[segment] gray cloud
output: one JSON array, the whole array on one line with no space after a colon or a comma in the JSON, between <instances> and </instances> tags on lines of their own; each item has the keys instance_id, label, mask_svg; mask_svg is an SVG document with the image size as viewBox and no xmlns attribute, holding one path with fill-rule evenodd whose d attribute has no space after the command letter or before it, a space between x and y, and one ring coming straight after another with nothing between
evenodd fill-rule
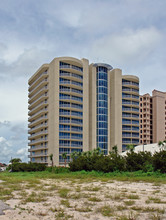
<instances>
[{"instance_id":1,"label":"gray cloud","mask_svg":"<svg viewBox=\"0 0 166 220\"><path fill-rule=\"evenodd\" d=\"M0 128L6 126L4 127L9 127L11 125L10 121L6 121L2 122L0 120Z\"/></svg>"},{"instance_id":2,"label":"gray cloud","mask_svg":"<svg viewBox=\"0 0 166 220\"><path fill-rule=\"evenodd\" d=\"M0 153L0 162L4 162L7 163L10 161L11 157L15 158L18 157L22 159L24 161L28 161L28 156L27 158L28 152L28 148L27 131L27 127L26 123L22 122L23 123L17 123L6 121L0 123Z\"/></svg>"},{"instance_id":3,"label":"gray cloud","mask_svg":"<svg viewBox=\"0 0 166 220\"><path fill-rule=\"evenodd\" d=\"M0 162L3 163L9 163L10 159L13 158L18 158L18 157L23 161L27 161L28 149L28 148L24 143L23 147L21 147L19 148L14 146L14 143L8 140L3 137L0 137L0 153L1 151L0 158Z\"/></svg>"},{"instance_id":4,"label":"gray cloud","mask_svg":"<svg viewBox=\"0 0 166 220\"><path fill-rule=\"evenodd\" d=\"M150 93L153 88L165 91L165 64L166 44L164 39L166 38L166 0L159 0L93 0L86 1L80 0L50 0L46 1L40 0L35 1L33 0L24 1L20 0L6 0L0 2L0 24L1 28L0 37L0 107L1 111L0 118L0 134L1 138L0 147L4 153L0 155L0 159L6 158L5 154L11 154L25 158L27 151L27 138L28 78L44 63L49 63L54 57L61 56L73 56L79 58L86 57L92 62L105 62L110 64L115 68L121 68L124 74L134 74L140 77L140 81L141 93L148 92Z\"/></svg>"}]
</instances>

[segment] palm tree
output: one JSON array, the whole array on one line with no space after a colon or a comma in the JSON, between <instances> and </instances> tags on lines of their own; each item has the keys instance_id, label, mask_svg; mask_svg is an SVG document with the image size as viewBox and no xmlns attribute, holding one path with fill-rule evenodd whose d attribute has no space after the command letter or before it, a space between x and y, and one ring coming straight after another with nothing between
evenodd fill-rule
<instances>
[{"instance_id":1,"label":"palm tree","mask_svg":"<svg viewBox=\"0 0 166 220\"><path fill-rule=\"evenodd\" d=\"M134 145L130 144L126 146L126 149L130 151L131 153L134 152Z\"/></svg>"},{"instance_id":2,"label":"palm tree","mask_svg":"<svg viewBox=\"0 0 166 220\"><path fill-rule=\"evenodd\" d=\"M164 142L160 141L159 140L158 145L161 151L162 150L163 150L165 144L165 140Z\"/></svg>"},{"instance_id":3,"label":"palm tree","mask_svg":"<svg viewBox=\"0 0 166 220\"><path fill-rule=\"evenodd\" d=\"M118 150L117 145L114 145L112 149L115 154L117 155L118 154Z\"/></svg>"},{"instance_id":4,"label":"palm tree","mask_svg":"<svg viewBox=\"0 0 166 220\"><path fill-rule=\"evenodd\" d=\"M63 160L64 158L65 164L65 168L66 166L67 153L63 153L62 156Z\"/></svg>"},{"instance_id":5,"label":"palm tree","mask_svg":"<svg viewBox=\"0 0 166 220\"><path fill-rule=\"evenodd\" d=\"M71 153L70 156L72 159L73 161L78 155L78 153L79 152L75 151Z\"/></svg>"},{"instance_id":6,"label":"palm tree","mask_svg":"<svg viewBox=\"0 0 166 220\"><path fill-rule=\"evenodd\" d=\"M11 157L10 163L21 163L23 161L19 158L14 158L12 159Z\"/></svg>"},{"instance_id":7,"label":"palm tree","mask_svg":"<svg viewBox=\"0 0 166 220\"><path fill-rule=\"evenodd\" d=\"M50 158L52 169L53 172L53 154L50 154L49 156Z\"/></svg>"},{"instance_id":8,"label":"palm tree","mask_svg":"<svg viewBox=\"0 0 166 220\"><path fill-rule=\"evenodd\" d=\"M84 151L86 152L82 152L82 156L87 157L88 153L89 152Z\"/></svg>"},{"instance_id":9,"label":"palm tree","mask_svg":"<svg viewBox=\"0 0 166 220\"><path fill-rule=\"evenodd\" d=\"M98 148L94 149L92 153L95 155L100 155L101 150L100 147L96 147Z\"/></svg>"},{"instance_id":10,"label":"palm tree","mask_svg":"<svg viewBox=\"0 0 166 220\"><path fill-rule=\"evenodd\" d=\"M87 154L88 157L91 157L92 155L92 151L88 151Z\"/></svg>"}]
</instances>

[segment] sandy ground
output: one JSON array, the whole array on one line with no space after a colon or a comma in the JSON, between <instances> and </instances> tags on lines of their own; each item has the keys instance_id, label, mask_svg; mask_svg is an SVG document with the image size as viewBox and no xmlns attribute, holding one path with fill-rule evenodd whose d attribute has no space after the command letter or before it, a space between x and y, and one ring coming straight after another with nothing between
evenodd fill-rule
<instances>
[{"instance_id":1,"label":"sandy ground","mask_svg":"<svg viewBox=\"0 0 166 220\"><path fill-rule=\"evenodd\" d=\"M22 184L19 191L14 191L12 198L4 202L12 208L12 210L5 210L5 215L0 215L0 220L41 220L64 219L69 219L82 220L86 219L99 220L105 219L130 220L150 220L148 219L157 220L166 220L166 184L161 184L138 182L129 182L111 181L104 182L100 181L96 182L85 182L82 180L61 180L52 179L48 180L44 180L40 181L40 184L33 184L29 185L26 183Z\"/></svg>"}]
</instances>

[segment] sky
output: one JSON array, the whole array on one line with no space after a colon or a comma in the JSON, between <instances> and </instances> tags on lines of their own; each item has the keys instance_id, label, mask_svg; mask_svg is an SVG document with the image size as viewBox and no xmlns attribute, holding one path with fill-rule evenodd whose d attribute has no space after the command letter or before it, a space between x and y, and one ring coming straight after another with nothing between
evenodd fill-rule
<instances>
[{"instance_id":1,"label":"sky","mask_svg":"<svg viewBox=\"0 0 166 220\"><path fill-rule=\"evenodd\" d=\"M151 93L154 88L161 91L166 91L166 71L165 67L166 61L166 0L60 0L1 0L0 3L0 163L8 163L11 158L20 158L27 163L28 159L28 137L27 133L28 127L28 80L42 64L51 62L55 57L64 56L68 56L75 57L79 59L86 58L92 63L100 62L107 63L116 68L122 69L123 74L132 74L138 76L140 80L140 94Z\"/></svg>"}]
</instances>

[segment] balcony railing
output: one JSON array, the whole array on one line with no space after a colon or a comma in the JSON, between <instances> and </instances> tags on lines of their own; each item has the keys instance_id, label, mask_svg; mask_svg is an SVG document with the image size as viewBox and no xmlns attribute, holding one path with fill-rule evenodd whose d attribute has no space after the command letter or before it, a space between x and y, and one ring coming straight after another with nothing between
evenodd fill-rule
<instances>
[{"instance_id":1,"label":"balcony railing","mask_svg":"<svg viewBox=\"0 0 166 220\"><path fill-rule=\"evenodd\" d=\"M48 96L48 94L44 94L42 95L31 103L28 107L30 107L36 103L42 98L44 97L47 98Z\"/></svg>"},{"instance_id":2,"label":"balcony railing","mask_svg":"<svg viewBox=\"0 0 166 220\"><path fill-rule=\"evenodd\" d=\"M48 102L49 101L45 100L43 101L36 106L34 107L29 111L28 112L29 115L31 113L40 107L44 104L48 104Z\"/></svg>"},{"instance_id":3,"label":"balcony railing","mask_svg":"<svg viewBox=\"0 0 166 220\"><path fill-rule=\"evenodd\" d=\"M64 73L60 73L60 76L68 76L80 79L82 82L83 77L79 75L72 73L66 72L62 72Z\"/></svg>"},{"instance_id":4,"label":"balcony railing","mask_svg":"<svg viewBox=\"0 0 166 220\"><path fill-rule=\"evenodd\" d=\"M48 153L41 153L39 154L32 154L28 156L30 157L35 157L48 156Z\"/></svg>"},{"instance_id":5,"label":"balcony railing","mask_svg":"<svg viewBox=\"0 0 166 220\"><path fill-rule=\"evenodd\" d=\"M65 84L70 84L75 85L81 87L83 87L83 85L82 85L78 82L68 80L64 80L59 82L60 85Z\"/></svg>"},{"instance_id":6,"label":"balcony railing","mask_svg":"<svg viewBox=\"0 0 166 220\"><path fill-rule=\"evenodd\" d=\"M28 132L32 132L37 129L40 128L49 126L48 125L48 123L44 123L39 125L38 125L33 128L29 129Z\"/></svg>"},{"instance_id":7,"label":"balcony railing","mask_svg":"<svg viewBox=\"0 0 166 220\"><path fill-rule=\"evenodd\" d=\"M41 150L45 150L48 149L48 146L43 145L45 146L39 145L41 146L36 146L32 148L32 147L28 149L28 152Z\"/></svg>"},{"instance_id":8,"label":"balcony railing","mask_svg":"<svg viewBox=\"0 0 166 220\"><path fill-rule=\"evenodd\" d=\"M33 120L34 117L39 114L42 113L44 114L48 112L48 109L43 109L39 111L28 118L28 121Z\"/></svg>"},{"instance_id":9,"label":"balcony railing","mask_svg":"<svg viewBox=\"0 0 166 220\"><path fill-rule=\"evenodd\" d=\"M43 80L38 84L29 92L29 96L39 87L41 87L39 86L46 82L48 82L48 79L47 78Z\"/></svg>"},{"instance_id":10,"label":"balcony railing","mask_svg":"<svg viewBox=\"0 0 166 220\"><path fill-rule=\"evenodd\" d=\"M128 82L130 81L124 82L126 81L122 82L122 85L130 85L139 86L139 84L135 82L130 82L132 81Z\"/></svg>"},{"instance_id":11,"label":"balcony railing","mask_svg":"<svg viewBox=\"0 0 166 220\"><path fill-rule=\"evenodd\" d=\"M76 120L71 120L71 123L74 124L83 124L83 122L75 121Z\"/></svg>"},{"instance_id":12,"label":"balcony railing","mask_svg":"<svg viewBox=\"0 0 166 220\"><path fill-rule=\"evenodd\" d=\"M41 91L48 89L48 86L47 85L43 87L39 90L37 91L39 92L37 92L32 96L28 99L28 102L33 99L33 98L39 94L40 94Z\"/></svg>"},{"instance_id":13,"label":"balcony railing","mask_svg":"<svg viewBox=\"0 0 166 220\"><path fill-rule=\"evenodd\" d=\"M65 68L70 69L74 69L80 72L83 72L83 69L80 67L78 67L74 65L68 64L63 64L65 65L60 65L60 69L67 69Z\"/></svg>"},{"instance_id":14,"label":"balcony railing","mask_svg":"<svg viewBox=\"0 0 166 220\"><path fill-rule=\"evenodd\" d=\"M46 116L42 116L44 117L41 117L29 123L28 125L31 126L34 124L36 124L36 122L43 121L43 120L47 120L49 118Z\"/></svg>"},{"instance_id":15,"label":"balcony railing","mask_svg":"<svg viewBox=\"0 0 166 220\"><path fill-rule=\"evenodd\" d=\"M27 138L29 139L33 138L39 135L43 135L48 134L48 130L43 130L45 131L38 132L34 134L30 134L32 135Z\"/></svg>"},{"instance_id":16,"label":"balcony railing","mask_svg":"<svg viewBox=\"0 0 166 220\"><path fill-rule=\"evenodd\" d=\"M72 89L60 89L60 92L70 92L78 94L81 94L82 96L83 92L81 89L81 91Z\"/></svg>"},{"instance_id":17,"label":"balcony railing","mask_svg":"<svg viewBox=\"0 0 166 220\"><path fill-rule=\"evenodd\" d=\"M43 72L42 72L35 81L33 81L32 85L31 83L29 87L33 86L39 79L40 81L41 76L46 75L47 75L47 71Z\"/></svg>"},{"instance_id":18,"label":"balcony railing","mask_svg":"<svg viewBox=\"0 0 166 220\"><path fill-rule=\"evenodd\" d=\"M49 140L46 138L39 138L41 139L32 140L28 143L29 145L38 143L43 142L47 142Z\"/></svg>"}]
</instances>

